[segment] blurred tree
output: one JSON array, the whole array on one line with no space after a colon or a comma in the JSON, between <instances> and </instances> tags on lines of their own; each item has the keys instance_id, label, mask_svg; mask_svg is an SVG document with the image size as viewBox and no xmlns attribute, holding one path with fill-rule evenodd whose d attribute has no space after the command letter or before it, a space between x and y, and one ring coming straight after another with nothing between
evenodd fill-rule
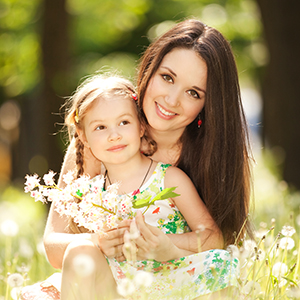
<instances>
[{"instance_id":1,"label":"blurred tree","mask_svg":"<svg viewBox=\"0 0 300 300\"><path fill-rule=\"evenodd\" d=\"M47 172L49 168L53 170L59 170L63 156L62 151L60 136L55 134L61 129L55 125L62 123L62 119L58 115L59 109L64 101L62 97L68 92L67 85L68 87L69 43L68 22L69 16L65 8L66 4L66 0L44 0L41 4L40 8L42 15L39 26L41 54L40 81L34 91L24 97L21 103L23 117L21 121L19 143L15 144L16 149L13 159L14 165L13 176L22 178L26 172L36 172L40 174Z\"/></svg>"},{"instance_id":2,"label":"blurred tree","mask_svg":"<svg viewBox=\"0 0 300 300\"><path fill-rule=\"evenodd\" d=\"M294 0L287 1L257 0L261 11L263 25L265 38L268 46L270 57L270 61L265 74L262 88L262 92L264 101L263 124L264 141L267 147L271 147L274 151L275 158L282 167L283 175L283 179L291 185L300 190L300 178L299 174L300 166L300 120L299 116L300 110L300 98L298 85L300 82L300 61L299 57L300 51L300 20L299 15L300 5L300 1Z\"/></svg>"},{"instance_id":3,"label":"blurred tree","mask_svg":"<svg viewBox=\"0 0 300 300\"><path fill-rule=\"evenodd\" d=\"M252 84L255 88L259 68L265 64L265 60L260 50L265 48L260 36L261 26L255 0L217 0L213 3L209 0L125 0L119 1L99 0L1 0L0 8L0 105L7 103L6 107L20 112L15 114L15 129L8 131L3 129L0 121L0 152L2 143L8 134L11 140L7 144L12 154L13 168L12 179L21 178L28 172L42 174L50 168L59 173L64 146L62 134L52 135L62 127L53 125L63 121L57 114L65 96L69 96L79 83L80 78L100 70L118 69L120 74L134 79L138 60L140 55L154 38L165 31L176 22L188 17L195 17L218 29L230 40L237 58L241 81Z\"/></svg>"}]
</instances>

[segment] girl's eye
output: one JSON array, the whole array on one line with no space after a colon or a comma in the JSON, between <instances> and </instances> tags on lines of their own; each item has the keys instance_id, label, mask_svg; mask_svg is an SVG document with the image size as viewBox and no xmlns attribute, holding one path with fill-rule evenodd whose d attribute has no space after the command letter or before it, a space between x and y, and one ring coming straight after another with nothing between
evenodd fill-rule
<instances>
[{"instance_id":1,"label":"girl's eye","mask_svg":"<svg viewBox=\"0 0 300 300\"><path fill-rule=\"evenodd\" d=\"M100 125L96 127L96 130L103 130L107 128L103 125Z\"/></svg>"},{"instance_id":2,"label":"girl's eye","mask_svg":"<svg viewBox=\"0 0 300 300\"><path fill-rule=\"evenodd\" d=\"M165 74L161 75L163 79L167 82L173 83L171 82L173 82L173 78L169 75L168 74Z\"/></svg>"},{"instance_id":3,"label":"girl's eye","mask_svg":"<svg viewBox=\"0 0 300 300\"><path fill-rule=\"evenodd\" d=\"M194 90L189 90L187 93L191 95L192 97L197 98L199 99L200 97L198 93Z\"/></svg>"},{"instance_id":4,"label":"girl's eye","mask_svg":"<svg viewBox=\"0 0 300 300\"><path fill-rule=\"evenodd\" d=\"M123 126L129 124L129 121L125 121L127 120L120 122L120 126Z\"/></svg>"}]
</instances>

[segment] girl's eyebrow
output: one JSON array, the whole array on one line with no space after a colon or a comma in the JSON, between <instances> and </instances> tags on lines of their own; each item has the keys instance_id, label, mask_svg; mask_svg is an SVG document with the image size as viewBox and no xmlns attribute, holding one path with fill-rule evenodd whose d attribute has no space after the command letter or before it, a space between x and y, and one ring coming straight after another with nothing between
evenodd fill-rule
<instances>
[{"instance_id":1,"label":"girl's eyebrow","mask_svg":"<svg viewBox=\"0 0 300 300\"><path fill-rule=\"evenodd\" d=\"M167 70L175 77L177 77L177 75L173 70L166 66L161 66L161 68L163 68ZM206 93L207 92L203 89L197 86L192 86L192 88L194 88L196 90L203 92L205 95Z\"/></svg>"},{"instance_id":2,"label":"girl's eyebrow","mask_svg":"<svg viewBox=\"0 0 300 300\"><path fill-rule=\"evenodd\" d=\"M118 116L117 118L120 119L126 117L132 117L134 116L130 113L125 113L123 114ZM95 119L93 120L88 124L91 125L94 123L101 123L105 122L105 120L99 119Z\"/></svg>"}]
</instances>

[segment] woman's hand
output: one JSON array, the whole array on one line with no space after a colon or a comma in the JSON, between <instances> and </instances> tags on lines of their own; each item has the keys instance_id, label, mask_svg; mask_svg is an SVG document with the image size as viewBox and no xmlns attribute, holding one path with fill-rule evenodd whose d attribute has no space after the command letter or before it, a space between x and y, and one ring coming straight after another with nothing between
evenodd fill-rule
<instances>
[{"instance_id":1,"label":"woman's hand","mask_svg":"<svg viewBox=\"0 0 300 300\"><path fill-rule=\"evenodd\" d=\"M130 226L131 220L123 220L119 225L117 229L113 229L109 230L106 231L106 234L102 235L98 235L98 245L101 251L109 258L116 258L116 260L120 262L125 260L125 257L123 253L124 237L124 233L129 230Z\"/></svg>"},{"instance_id":2,"label":"woman's hand","mask_svg":"<svg viewBox=\"0 0 300 300\"><path fill-rule=\"evenodd\" d=\"M172 243L171 239L158 228L149 225L144 222L144 218L141 212L139 210L136 215L135 220L136 226L140 233L137 238L131 238L132 247L124 247L123 251L125 256L129 259L132 255L129 251L136 251L136 259L139 260L153 259L159 261L166 261L182 257L191 254L191 252L182 250L178 248ZM132 236L132 227L134 226L134 222L132 222L130 236Z\"/></svg>"}]
</instances>

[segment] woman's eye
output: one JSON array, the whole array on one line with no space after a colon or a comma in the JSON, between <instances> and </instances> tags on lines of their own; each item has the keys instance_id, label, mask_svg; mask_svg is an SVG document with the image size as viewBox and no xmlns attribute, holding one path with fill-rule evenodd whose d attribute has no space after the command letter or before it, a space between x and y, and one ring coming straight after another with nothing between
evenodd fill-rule
<instances>
[{"instance_id":1,"label":"woman's eye","mask_svg":"<svg viewBox=\"0 0 300 300\"><path fill-rule=\"evenodd\" d=\"M189 94L193 97L196 98L200 98L199 94L194 90L189 90L188 93Z\"/></svg>"},{"instance_id":2,"label":"woman's eye","mask_svg":"<svg viewBox=\"0 0 300 300\"><path fill-rule=\"evenodd\" d=\"M172 83L173 82L173 78L169 75L167 74L163 74L162 77L165 81Z\"/></svg>"},{"instance_id":3,"label":"woman's eye","mask_svg":"<svg viewBox=\"0 0 300 300\"><path fill-rule=\"evenodd\" d=\"M120 126L123 126L129 124L129 121L125 121L127 120L120 122Z\"/></svg>"}]
</instances>

